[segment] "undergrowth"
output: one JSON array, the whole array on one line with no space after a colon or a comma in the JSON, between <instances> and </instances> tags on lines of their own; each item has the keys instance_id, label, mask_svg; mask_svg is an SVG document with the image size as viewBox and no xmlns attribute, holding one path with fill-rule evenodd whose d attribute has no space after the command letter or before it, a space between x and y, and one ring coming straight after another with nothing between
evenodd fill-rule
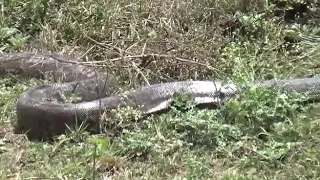
<instances>
[{"instance_id":1,"label":"undergrowth","mask_svg":"<svg viewBox=\"0 0 320 180\"><path fill-rule=\"evenodd\" d=\"M285 94L275 90L256 87L254 82L262 80L304 77L311 77L319 73L319 48L320 44L319 13L319 1L259 1L244 0L238 1L229 0L171 1L82 1L34 0L28 1L6 0L1 2L0 29L0 53L23 51L57 52L89 60L104 60L108 70L117 75L125 89L162 82L193 79L230 81L248 87L235 97L215 109L202 109L195 107L181 95L175 96L175 103L170 112L139 119L135 111L123 111L112 118L105 116L105 131L99 135L89 134L82 125L70 128L69 132L56 138L53 142L42 142L30 141L24 136L13 133L12 126L15 120L15 104L19 95L31 87L45 82L33 79L24 82L12 76L6 76L1 79L0 150L0 179L208 179L317 179L319 175L319 109L317 103L307 104L303 103L306 97L300 94Z\"/></svg>"}]
</instances>

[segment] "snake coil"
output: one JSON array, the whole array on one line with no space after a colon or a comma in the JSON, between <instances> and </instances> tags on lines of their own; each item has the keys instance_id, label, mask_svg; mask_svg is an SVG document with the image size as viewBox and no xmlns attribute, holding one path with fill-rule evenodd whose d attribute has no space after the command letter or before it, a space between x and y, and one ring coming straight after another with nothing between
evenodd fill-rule
<instances>
[{"instance_id":1,"label":"snake coil","mask_svg":"<svg viewBox=\"0 0 320 180\"><path fill-rule=\"evenodd\" d=\"M17 120L17 131L22 132L26 132L29 137L38 138L44 138L65 133L67 125L69 126L78 123L86 122L93 131L99 131L99 125L102 111L128 106L139 109L145 115L159 112L168 109L172 101L172 95L175 93L186 93L192 98L195 105L210 104L216 104L224 101L232 97L238 92L239 88L233 84L224 84L218 81L181 81L156 84L144 87L118 94L114 93L119 90L119 85L115 77L101 68L95 68L87 66L82 63L77 59L69 56L52 53L43 53L24 52L20 53L10 53L0 55L0 72L2 76L11 73L19 75L25 78L36 77L50 77L56 80L63 78L63 83L47 84L31 88L19 97L16 108ZM312 94L314 98L320 98L320 78L304 78L302 79L296 79L277 81L273 80L257 82L257 85L264 87L276 87L282 90L287 91L307 92ZM75 94L83 99L75 102L66 102L64 97Z\"/></svg>"}]
</instances>

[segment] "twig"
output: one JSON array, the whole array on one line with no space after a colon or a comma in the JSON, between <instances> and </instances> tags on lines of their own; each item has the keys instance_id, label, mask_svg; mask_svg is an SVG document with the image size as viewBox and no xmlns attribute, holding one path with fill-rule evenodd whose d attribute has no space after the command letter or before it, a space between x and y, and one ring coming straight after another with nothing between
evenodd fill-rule
<instances>
[{"instance_id":1,"label":"twig","mask_svg":"<svg viewBox=\"0 0 320 180\"><path fill-rule=\"evenodd\" d=\"M132 60L132 65L134 68L138 73L138 75L141 75L143 79L147 84L149 87L150 85L150 84L148 80L137 66Z\"/></svg>"},{"instance_id":2,"label":"twig","mask_svg":"<svg viewBox=\"0 0 320 180\"><path fill-rule=\"evenodd\" d=\"M171 55L159 54L142 54L140 55L132 55L120 57L102 61L94 61L86 62L72 61L68 61L62 60L53 56L49 56L51 57L62 62L69 63L77 64L94 67L104 67L107 65L98 65L101 63L109 62L113 62L126 59L137 58L157 57L160 58L171 58L176 60L182 62L199 65L207 68L211 70L219 71L219 70L209 65L183 58L177 57Z\"/></svg>"},{"instance_id":3,"label":"twig","mask_svg":"<svg viewBox=\"0 0 320 180\"><path fill-rule=\"evenodd\" d=\"M105 48L111 48L117 51L120 55L124 55L126 53L132 55L134 54L130 52L128 52L122 49L115 46L113 46L111 45L98 42L85 34L84 35L87 39L88 37L88 39L96 44L101 46Z\"/></svg>"},{"instance_id":4,"label":"twig","mask_svg":"<svg viewBox=\"0 0 320 180\"><path fill-rule=\"evenodd\" d=\"M96 47L96 45L94 45L88 49L85 53L80 56L81 59L89 53L92 49Z\"/></svg>"},{"instance_id":5,"label":"twig","mask_svg":"<svg viewBox=\"0 0 320 180\"><path fill-rule=\"evenodd\" d=\"M94 61L86 62L74 61L68 60L70 61L63 60L53 56L54 55L48 55L52 58L60 62L68 63L73 64L81 65L91 67L106 67L106 65L97 65L97 63L102 62L106 62L104 61Z\"/></svg>"},{"instance_id":6,"label":"twig","mask_svg":"<svg viewBox=\"0 0 320 180\"><path fill-rule=\"evenodd\" d=\"M111 62L113 62L126 59L135 58L143 58L150 57L167 58L171 58L181 62L185 62L187 63L194 64L198 65L203 66L211 70L218 70L209 65L201 63L187 59L182 58L170 55L160 54L142 54L140 55L132 55L121 57L115 58L108 60Z\"/></svg>"}]
</instances>

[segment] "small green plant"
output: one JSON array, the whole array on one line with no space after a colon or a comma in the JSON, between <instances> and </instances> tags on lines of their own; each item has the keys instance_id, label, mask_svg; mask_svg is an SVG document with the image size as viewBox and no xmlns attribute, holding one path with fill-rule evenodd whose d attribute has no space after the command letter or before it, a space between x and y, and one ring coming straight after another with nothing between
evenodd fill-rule
<instances>
[{"instance_id":1,"label":"small green plant","mask_svg":"<svg viewBox=\"0 0 320 180\"><path fill-rule=\"evenodd\" d=\"M117 154L125 156L130 159L140 157L145 158L149 155L151 154L155 144L154 143L155 137L150 137L148 134L136 132L124 132L125 134L122 138L121 142L118 144L117 153Z\"/></svg>"},{"instance_id":2,"label":"small green plant","mask_svg":"<svg viewBox=\"0 0 320 180\"><path fill-rule=\"evenodd\" d=\"M84 125L72 126L67 133L56 138L54 142L35 142L12 132L11 122L15 120L15 100L28 88L52 81L23 80L9 75L2 79L0 85L0 179L197 179L319 179L319 108L317 104L309 105L303 104L304 97L300 95L283 93L254 86L255 82L260 80L305 77L312 77L319 72L319 44L316 37L319 36L319 24L316 19L320 12L316 1L284 0L278 1L246 0L232 0L214 1L210 0L188 1L134 1L120 0L116 1L72 0L68 1L54 0L0 0L0 53L22 51L55 52L77 56L89 61L100 61L100 65L118 76L127 89L141 85L136 77L143 75L143 80L154 83L192 79L229 79L241 86L249 87L216 109L199 109L193 107L192 100L185 94L175 94L173 98L172 111L164 114L141 117L141 113L129 108L121 108L117 111L103 113L102 131L99 137L86 133ZM169 58L164 58L149 54L159 54Z\"/></svg>"},{"instance_id":3,"label":"small green plant","mask_svg":"<svg viewBox=\"0 0 320 180\"><path fill-rule=\"evenodd\" d=\"M28 36L24 36L23 34L19 32L19 30L15 28L3 27L1 28L0 29L0 52L4 52L10 49L17 50L21 49L24 47L25 47Z\"/></svg>"},{"instance_id":4,"label":"small green plant","mask_svg":"<svg viewBox=\"0 0 320 180\"><path fill-rule=\"evenodd\" d=\"M93 150L88 152L87 155L87 156L91 156L95 158L97 157L95 156L100 156L108 152L110 148L110 143L107 139L103 138L94 138L90 140L93 145L94 145L94 149Z\"/></svg>"},{"instance_id":5,"label":"small green plant","mask_svg":"<svg viewBox=\"0 0 320 180\"><path fill-rule=\"evenodd\" d=\"M190 96L188 94L184 93L174 93L172 99L173 97L173 101L171 106L176 110L181 111L186 111L191 109L193 105L192 104L192 100Z\"/></svg>"}]
</instances>

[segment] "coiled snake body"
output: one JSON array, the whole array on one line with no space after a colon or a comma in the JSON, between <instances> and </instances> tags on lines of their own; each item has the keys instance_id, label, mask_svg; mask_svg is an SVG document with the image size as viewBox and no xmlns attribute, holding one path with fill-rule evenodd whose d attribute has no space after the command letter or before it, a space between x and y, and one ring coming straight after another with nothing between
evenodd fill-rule
<instances>
[{"instance_id":1,"label":"coiled snake body","mask_svg":"<svg viewBox=\"0 0 320 180\"><path fill-rule=\"evenodd\" d=\"M86 122L93 130L99 130L99 123L103 110L114 109L118 107L129 106L140 109L146 115L162 111L168 109L172 101L172 95L175 93L186 93L192 98L195 105L210 104L216 104L224 101L234 96L240 88L233 84L224 84L218 81L182 81L157 84L140 88L120 94L113 94L120 89L115 77L104 70L87 66L81 63L76 59L68 56L51 53L40 53L25 52L21 53L10 53L0 55L0 73L3 75L10 73L21 75L23 77L41 77L48 76L56 80L63 77L63 83L59 83L43 85L36 87L30 89L19 97L16 108L17 120L17 131L22 132L26 132L30 137L43 138L65 133L66 125L72 125L76 123ZM287 91L307 92L312 94L314 98L319 98L320 78L305 78L303 79L297 79L277 81L271 80L258 82L257 85L265 87L277 87ZM72 103L65 102L63 97L73 94L81 96L83 100Z\"/></svg>"}]
</instances>

